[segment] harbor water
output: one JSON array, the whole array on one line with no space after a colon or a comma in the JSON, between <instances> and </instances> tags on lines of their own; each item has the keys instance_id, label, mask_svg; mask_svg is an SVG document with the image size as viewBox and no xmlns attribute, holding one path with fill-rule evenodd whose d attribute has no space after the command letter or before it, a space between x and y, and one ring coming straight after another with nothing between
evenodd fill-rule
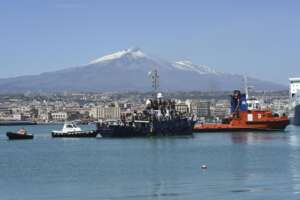
<instances>
[{"instance_id":1,"label":"harbor water","mask_svg":"<svg viewBox=\"0 0 300 200\"><path fill-rule=\"evenodd\" d=\"M196 133L191 137L151 138L124 139L82 138L73 139L51 138L50 131L54 129L61 129L61 125L38 125L26 127L29 133L33 133L36 137L32 140L22 141L9 141L6 137L6 131L14 131L20 127L14 126L0 126L0 200L51 200L55 199L66 200L126 200L161 199L166 200L181 199L221 199L225 200L240 199L300 199L300 127L290 126L283 132L200 133ZM85 129L96 129L92 126L81 126ZM201 165L206 165L208 169L202 169Z\"/></svg>"}]
</instances>

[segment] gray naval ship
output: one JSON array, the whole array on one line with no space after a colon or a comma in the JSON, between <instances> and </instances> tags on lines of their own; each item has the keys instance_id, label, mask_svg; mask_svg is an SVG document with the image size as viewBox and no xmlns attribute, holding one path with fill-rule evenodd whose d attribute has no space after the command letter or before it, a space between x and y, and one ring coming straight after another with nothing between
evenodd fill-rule
<instances>
[{"instance_id":1,"label":"gray naval ship","mask_svg":"<svg viewBox=\"0 0 300 200\"><path fill-rule=\"evenodd\" d=\"M292 78L289 78L290 82L290 107L289 118L292 124L297 125L299 126L300 124L300 77L296 77Z\"/></svg>"},{"instance_id":2,"label":"gray naval ship","mask_svg":"<svg viewBox=\"0 0 300 200\"><path fill-rule=\"evenodd\" d=\"M161 93L156 91L158 86L158 74L157 70L151 71L152 83L155 94L153 98L149 99L145 102L145 109L141 112L134 111L134 112L126 115L122 115L120 121L115 121L97 122L97 132L101 134L102 137L124 138L131 137L139 137L172 136L188 135L192 135L193 127L194 123L188 115L188 113L183 113L176 111L175 106L175 102L169 99L165 99Z\"/></svg>"}]
</instances>

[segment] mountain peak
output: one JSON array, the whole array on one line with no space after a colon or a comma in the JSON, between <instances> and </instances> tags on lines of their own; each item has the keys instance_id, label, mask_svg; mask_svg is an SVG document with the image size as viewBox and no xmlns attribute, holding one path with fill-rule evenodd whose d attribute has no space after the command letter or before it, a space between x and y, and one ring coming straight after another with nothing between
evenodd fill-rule
<instances>
[{"instance_id":1,"label":"mountain peak","mask_svg":"<svg viewBox=\"0 0 300 200\"><path fill-rule=\"evenodd\" d=\"M147 57L146 55L141 49L137 48L128 48L130 49L125 49L108 55L98 58L90 62L89 64L95 64L101 62L105 62L117 59L124 57L138 58Z\"/></svg>"}]
</instances>

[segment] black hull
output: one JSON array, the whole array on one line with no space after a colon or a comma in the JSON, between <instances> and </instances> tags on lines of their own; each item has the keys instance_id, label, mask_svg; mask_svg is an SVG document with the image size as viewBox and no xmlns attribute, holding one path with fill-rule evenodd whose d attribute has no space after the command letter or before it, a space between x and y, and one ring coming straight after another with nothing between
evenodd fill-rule
<instances>
[{"instance_id":1,"label":"black hull","mask_svg":"<svg viewBox=\"0 0 300 200\"><path fill-rule=\"evenodd\" d=\"M22 134L10 132L7 132L7 135L8 139L13 140L21 140L28 139L32 139L35 137L31 134Z\"/></svg>"},{"instance_id":2,"label":"black hull","mask_svg":"<svg viewBox=\"0 0 300 200\"><path fill-rule=\"evenodd\" d=\"M119 125L115 126L111 126L107 128L103 128L98 130L102 137L107 138L123 138L144 137L156 137L177 136L181 136L192 135L193 131L192 130L192 125L190 121L186 120L173 120L171 121L166 121L153 123L153 124L152 128L149 123L149 126L140 127L126 126Z\"/></svg>"},{"instance_id":3,"label":"black hull","mask_svg":"<svg viewBox=\"0 0 300 200\"><path fill-rule=\"evenodd\" d=\"M56 133L52 132L51 134L53 138L85 138L96 137L98 133L95 131L90 131L88 132L81 132L65 133Z\"/></svg>"}]
</instances>

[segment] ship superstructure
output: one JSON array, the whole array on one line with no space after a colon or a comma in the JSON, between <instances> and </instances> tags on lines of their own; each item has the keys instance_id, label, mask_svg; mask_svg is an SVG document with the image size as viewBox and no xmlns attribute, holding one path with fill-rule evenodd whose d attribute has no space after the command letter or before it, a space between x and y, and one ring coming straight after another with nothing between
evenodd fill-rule
<instances>
[{"instance_id":1,"label":"ship superstructure","mask_svg":"<svg viewBox=\"0 0 300 200\"><path fill-rule=\"evenodd\" d=\"M300 125L300 77L291 77L293 78L289 78L290 84L289 88L290 108L289 117L291 121L292 124L296 125Z\"/></svg>"},{"instance_id":2,"label":"ship superstructure","mask_svg":"<svg viewBox=\"0 0 300 200\"><path fill-rule=\"evenodd\" d=\"M122 115L120 121L114 123L102 122L97 124L97 131L104 137L142 137L165 136L192 135L193 122L189 118L186 113L181 113L175 110L175 101L170 99L166 99L161 92L158 92L159 84L159 76L157 70L153 70L148 74L151 79L152 83L153 91L153 96L145 102L145 109L140 112L134 111L133 113L129 113L129 116Z\"/></svg>"}]
</instances>

